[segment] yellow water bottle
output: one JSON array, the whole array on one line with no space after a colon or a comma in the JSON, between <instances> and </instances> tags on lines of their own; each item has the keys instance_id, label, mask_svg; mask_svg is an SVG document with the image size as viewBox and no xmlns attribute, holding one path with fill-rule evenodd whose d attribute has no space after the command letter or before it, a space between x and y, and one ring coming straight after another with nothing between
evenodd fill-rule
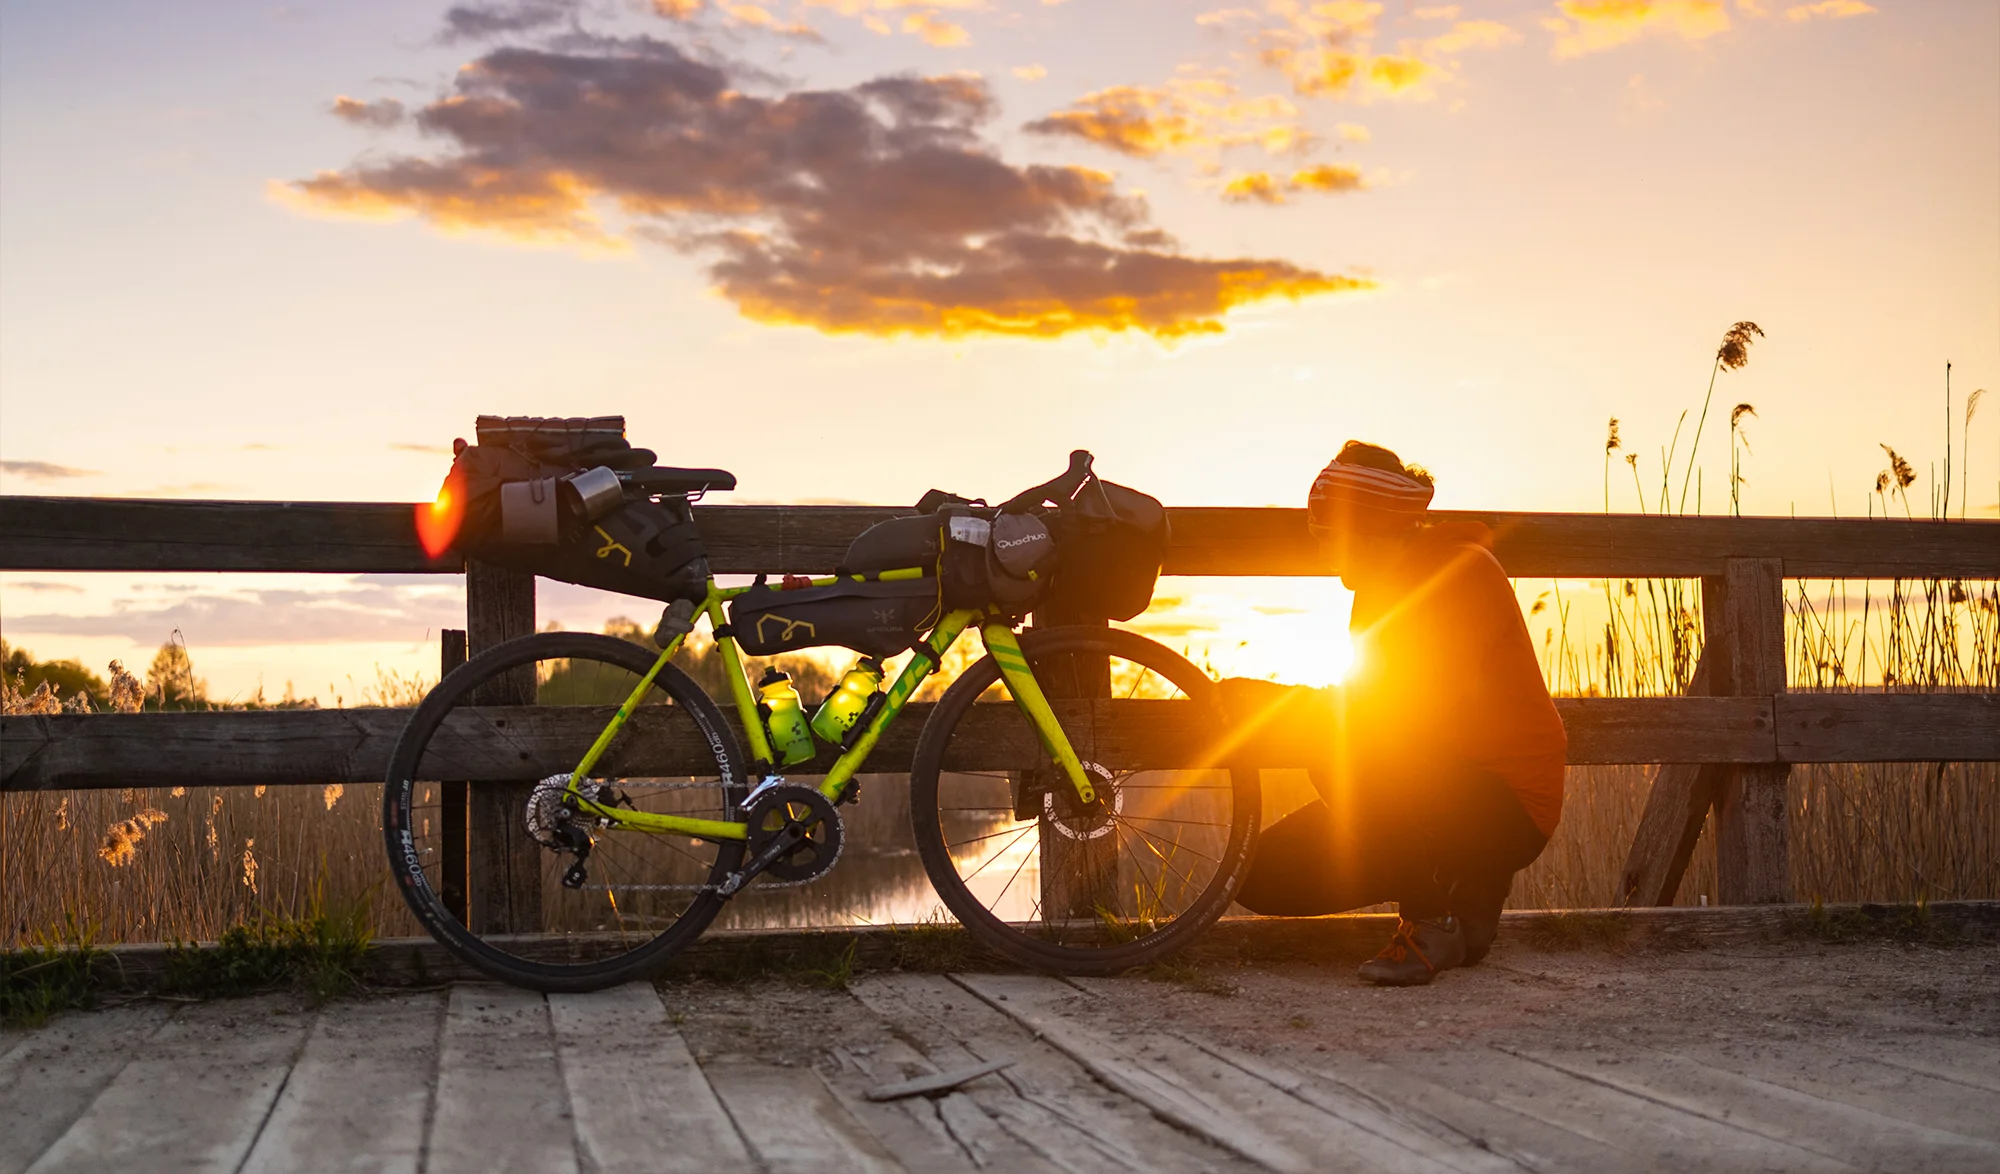
<instances>
[{"instance_id":1,"label":"yellow water bottle","mask_svg":"<svg viewBox=\"0 0 2000 1174\"><path fill-rule=\"evenodd\" d=\"M815 753L813 741L800 698L789 674L770 667L759 683L758 690L770 736L771 746L781 765L790 766L811 759Z\"/></svg>"},{"instance_id":2,"label":"yellow water bottle","mask_svg":"<svg viewBox=\"0 0 2000 1174\"><path fill-rule=\"evenodd\" d=\"M883 665L873 657L864 657L845 674L838 685L821 704L811 717L811 730L828 743L843 744L846 737L868 714L884 677Z\"/></svg>"}]
</instances>

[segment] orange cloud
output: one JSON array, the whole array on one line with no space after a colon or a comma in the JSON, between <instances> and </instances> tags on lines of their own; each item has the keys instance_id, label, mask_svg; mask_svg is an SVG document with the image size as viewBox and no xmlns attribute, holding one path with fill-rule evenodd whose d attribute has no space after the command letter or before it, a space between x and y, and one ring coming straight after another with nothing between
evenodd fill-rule
<instances>
[{"instance_id":1,"label":"orange cloud","mask_svg":"<svg viewBox=\"0 0 2000 1174\"><path fill-rule=\"evenodd\" d=\"M1732 23L1722 0L1559 0L1557 7L1562 16L1543 21L1544 27L1556 35L1553 53L1558 58L1571 58L1619 46L1649 35L1666 35L1690 41L1702 40L1729 30Z\"/></svg>"},{"instance_id":2,"label":"orange cloud","mask_svg":"<svg viewBox=\"0 0 2000 1174\"><path fill-rule=\"evenodd\" d=\"M1047 76L1047 69L1039 64L1032 64L1026 66L1014 67L1010 72L1016 77L1026 81L1038 81Z\"/></svg>"},{"instance_id":3,"label":"orange cloud","mask_svg":"<svg viewBox=\"0 0 2000 1174\"><path fill-rule=\"evenodd\" d=\"M1489 20L1457 21L1459 10L1456 6L1419 9L1415 14L1419 19L1453 21L1451 28L1436 37L1400 41L1392 53L1375 49L1376 19L1383 9L1379 3L1349 0L1303 5L1293 0L1271 0L1268 10L1273 19L1260 25L1251 40L1259 61L1284 73L1299 93L1321 97L1430 97L1433 85L1451 78L1454 67L1448 59L1466 51L1496 49L1520 40L1520 34L1501 22Z\"/></svg>"},{"instance_id":4,"label":"orange cloud","mask_svg":"<svg viewBox=\"0 0 2000 1174\"><path fill-rule=\"evenodd\" d=\"M379 129L385 129L399 124L404 120L405 109L402 103L392 98L382 99L372 102L359 100L343 95L335 98L330 108L330 112L343 120L356 125Z\"/></svg>"},{"instance_id":5,"label":"orange cloud","mask_svg":"<svg viewBox=\"0 0 2000 1174\"><path fill-rule=\"evenodd\" d=\"M578 40L561 49L497 47L459 71L450 90L414 115L433 147L423 154L367 157L343 169L272 187L277 198L306 212L373 219L413 218L441 230L601 249L646 240L704 257L714 287L752 320L866 335L1055 337L1077 332L1140 331L1164 339L1221 331L1226 313L1245 304L1368 289L1369 281L1275 259L1189 257L1151 221L1144 201L1118 192L1103 172L1072 166L1017 166L1000 159L979 133L994 106L984 82L969 76L882 78L845 89L754 96L737 88L729 71L650 38Z\"/></svg>"},{"instance_id":6,"label":"orange cloud","mask_svg":"<svg viewBox=\"0 0 2000 1174\"><path fill-rule=\"evenodd\" d=\"M941 18L934 12L924 11L911 14L902 21L902 31L918 36L926 43L936 47L957 47L971 43L971 36L963 26Z\"/></svg>"},{"instance_id":7,"label":"orange cloud","mask_svg":"<svg viewBox=\"0 0 2000 1174\"><path fill-rule=\"evenodd\" d=\"M1297 171L1287 179L1281 179L1265 172L1250 172L1237 177L1224 186L1222 196L1227 201L1237 203L1260 203L1274 205L1288 203L1287 195L1316 192L1327 194L1362 190L1367 186L1358 170L1348 166L1325 164Z\"/></svg>"},{"instance_id":8,"label":"orange cloud","mask_svg":"<svg viewBox=\"0 0 2000 1174\"><path fill-rule=\"evenodd\" d=\"M1785 9L1785 17L1795 23L1817 18L1844 19L1875 13L1876 9L1861 0L1822 0L1818 3L1796 5Z\"/></svg>"},{"instance_id":9,"label":"orange cloud","mask_svg":"<svg viewBox=\"0 0 2000 1174\"><path fill-rule=\"evenodd\" d=\"M1087 94L1066 108L1026 125L1030 133L1076 137L1133 157L1152 157L1163 154L1208 152L1254 144L1274 155L1303 150L1314 138L1301 123L1297 107L1277 94L1245 98L1231 82L1213 78L1175 78L1163 86L1117 86Z\"/></svg>"}]
</instances>

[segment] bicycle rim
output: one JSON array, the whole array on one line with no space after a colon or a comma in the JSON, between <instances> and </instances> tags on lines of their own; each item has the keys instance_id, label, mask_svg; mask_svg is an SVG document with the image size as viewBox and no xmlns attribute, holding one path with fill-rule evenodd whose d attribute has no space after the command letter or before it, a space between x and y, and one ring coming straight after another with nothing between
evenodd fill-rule
<instances>
[{"instance_id":1,"label":"bicycle rim","mask_svg":"<svg viewBox=\"0 0 2000 1174\"><path fill-rule=\"evenodd\" d=\"M714 889L741 861L742 844L588 826L592 843L580 885L564 884L577 855L546 846L565 778L652 666L653 651L610 637L550 632L498 645L449 675L415 712L392 757L384 801L384 831L393 870L408 904L435 938L474 966L504 981L544 990L589 990L648 974L706 927L723 903ZM667 665L586 780L603 800L647 812L727 820L744 793L741 752L714 702L677 667Z\"/></svg>"},{"instance_id":2,"label":"bicycle rim","mask_svg":"<svg viewBox=\"0 0 2000 1174\"><path fill-rule=\"evenodd\" d=\"M1084 809L1023 714L1005 695L991 657L976 663L949 689L923 731L913 769L912 824L927 871L947 908L984 944L1018 962L1073 973L1109 973L1157 958L1181 945L1221 914L1239 885L1259 816L1256 774L1215 763L1224 730L1213 683L1182 656L1130 632L1076 627L1026 632L1021 644L1076 753L1103 797L1097 805Z\"/></svg>"}]
</instances>

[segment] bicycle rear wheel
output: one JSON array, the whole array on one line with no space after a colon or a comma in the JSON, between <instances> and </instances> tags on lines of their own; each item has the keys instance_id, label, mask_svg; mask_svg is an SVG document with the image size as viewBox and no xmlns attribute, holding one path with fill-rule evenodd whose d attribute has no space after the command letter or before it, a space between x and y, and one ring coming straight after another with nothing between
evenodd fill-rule
<instances>
[{"instance_id":1,"label":"bicycle rear wheel","mask_svg":"<svg viewBox=\"0 0 2000 1174\"><path fill-rule=\"evenodd\" d=\"M723 905L714 887L741 864L743 843L588 827L592 841L581 886L563 882L577 855L547 846L563 782L652 666L655 653L620 639L587 634L543 633L500 644L451 673L414 712L392 755L384 798L383 828L392 870L410 908L439 942L482 972L515 985L549 991L586 991L645 976L701 933ZM728 821L744 795L743 754L714 701L678 667L666 665L594 769L588 783L604 789L599 800L655 813Z\"/></svg>"},{"instance_id":2,"label":"bicycle rear wheel","mask_svg":"<svg viewBox=\"0 0 2000 1174\"><path fill-rule=\"evenodd\" d=\"M1243 876L1258 823L1260 792L1256 772L1215 764L1225 730L1215 684L1187 660L1155 642L1122 630L1080 627L1025 631L1020 643L1074 750L1092 776L1101 798L1085 808L1019 708L1006 697L991 655L973 664L945 693L922 731L912 770L911 818L919 854L944 906L982 943L1018 963L1069 973L1102 975L1145 963L1180 947L1224 912Z\"/></svg>"}]
</instances>

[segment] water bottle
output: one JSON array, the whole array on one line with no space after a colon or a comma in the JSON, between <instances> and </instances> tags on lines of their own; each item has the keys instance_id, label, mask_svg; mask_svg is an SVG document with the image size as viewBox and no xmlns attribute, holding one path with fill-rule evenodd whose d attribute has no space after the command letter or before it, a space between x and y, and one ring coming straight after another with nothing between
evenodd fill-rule
<instances>
[{"instance_id":1,"label":"water bottle","mask_svg":"<svg viewBox=\"0 0 2000 1174\"><path fill-rule=\"evenodd\" d=\"M811 759L815 753L812 735L797 691L789 674L770 667L760 681L758 688L773 751L778 757L779 765L790 766Z\"/></svg>"},{"instance_id":2,"label":"water bottle","mask_svg":"<svg viewBox=\"0 0 2000 1174\"><path fill-rule=\"evenodd\" d=\"M885 675L882 664L873 657L864 657L847 671L838 685L821 704L811 717L811 728L821 739L834 744L843 744L846 737L865 717L871 709Z\"/></svg>"}]
</instances>

